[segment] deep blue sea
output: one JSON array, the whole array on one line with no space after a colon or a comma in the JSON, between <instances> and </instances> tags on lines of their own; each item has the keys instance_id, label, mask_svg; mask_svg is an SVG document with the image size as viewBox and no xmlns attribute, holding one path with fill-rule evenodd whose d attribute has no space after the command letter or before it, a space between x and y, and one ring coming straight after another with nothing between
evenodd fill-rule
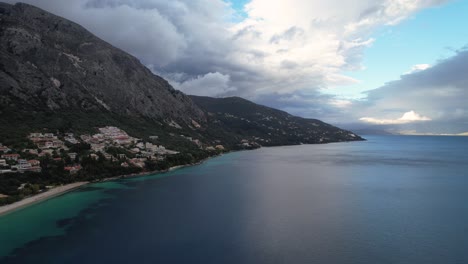
<instances>
[{"instance_id":1,"label":"deep blue sea","mask_svg":"<svg viewBox=\"0 0 468 264\"><path fill-rule=\"evenodd\" d=\"M367 136L368 141L360 142L278 147L231 153L210 160L201 165L185 168L164 174L92 184L80 189L0 217L0 263L237 263L271 264L276 263L344 263L368 264L385 263L468 263L468 137L390 136Z\"/></svg>"}]
</instances>

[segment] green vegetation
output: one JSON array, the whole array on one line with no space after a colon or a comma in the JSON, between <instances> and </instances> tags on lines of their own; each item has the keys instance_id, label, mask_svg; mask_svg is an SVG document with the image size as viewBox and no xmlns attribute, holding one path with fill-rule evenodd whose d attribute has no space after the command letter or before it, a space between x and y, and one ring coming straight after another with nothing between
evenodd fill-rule
<instances>
[{"instance_id":1,"label":"green vegetation","mask_svg":"<svg viewBox=\"0 0 468 264\"><path fill-rule=\"evenodd\" d=\"M257 148L262 145L267 146L288 145L306 143L322 143L342 141L363 140L358 136L314 119L306 119L290 115L285 112L252 103L241 98L229 98L217 99L205 97L193 97L191 98L207 112L208 120L198 128L184 126L177 128L170 126L167 121L150 119L139 116L123 116L106 111L92 112L82 110L52 111L40 111L41 107L35 109L30 106L18 105L0 106L0 142L12 149L12 153L21 153L22 159L37 159L36 155L20 151L24 149L36 149L35 144L26 138L32 132L64 134L70 132L77 135L98 133L97 127L115 126L127 132L131 136L174 150L180 153L146 160L131 164L128 160L139 157L129 150L134 147L107 146L105 150L112 158L105 157L103 153L92 151L90 144L82 142L75 144L66 143L68 151L56 150L40 159L42 172L9 173L0 175L0 194L9 195L0 199L0 204L10 203L43 190L48 186L53 186L80 181L98 181L106 178L149 171L163 171L174 166L196 163L209 157L226 151ZM69 153L77 153L76 158L70 158ZM70 171L70 166L80 166L80 168Z\"/></svg>"},{"instance_id":2,"label":"green vegetation","mask_svg":"<svg viewBox=\"0 0 468 264\"><path fill-rule=\"evenodd\" d=\"M361 140L363 139L349 131L346 131L316 119L310 119L294 116L282 111L257 104L239 97L217 98L194 96L190 96L192 100L209 114L208 128L206 129L211 136L217 137L223 141L229 142L231 146L237 144L240 140L245 139L249 141L253 141L264 146L270 146L325 143L334 142Z\"/></svg>"},{"instance_id":3,"label":"green vegetation","mask_svg":"<svg viewBox=\"0 0 468 264\"><path fill-rule=\"evenodd\" d=\"M128 175L142 172L143 168L133 167L124 167L120 166L120 162L114 162L104 159L101 155L97 161L89 157L83 157L81 164L83 167L77 174L72 175L64 171L64 161L54 161L48 157L41 160L42 172L38 173L29 172L21 173L11 173L0 175L0 193L7 195L9 197L0 198L0 206L18 201L28 196L39 193L42 190L46 189L46 186L54 186L71 183L79 181L98 181L106 178L124 175ZM147 171L164 171L171 167L180 165L193 164L209 157L209 153L201 151L197 153L186 153L173 155L162 161L157 161L149 160L145 162ZM19 189L22 185L24 187Z\"/></svg>"},{"instance_id":4,"label":"green vegetation","mask_svg":"<svg viewBox=\"0 0 468 264\"><path fill-rule=\"evenodd\" d=\"M39 173L30 172L20 173L9 173L0 175L0 193L9 196L0 199L0 205L3 205L18 201L28 196L39 193L42 190L46 189L46 186L54 186L71 183L79 181L99 181L111 177L141 173L144 169L132 166L126 167L121 167L121 161L114 161L106 160L102 154L98 153L98 159L94 159L88 156L83 157L81 161L82 169L73 175L64 170L66 161L56 161L48 156L40 159L42 171ZM191 153L182 153L169 156L163 161L146 160L146 171L164 171L171 167L180 165L193 164L209 157L210 153L202 151ZM213 155L220 152L216 152L211 154Z\"/></svg>"},{"instance_id":5,"label":"green vegetation","mask_svg":"<svg viewBox=\"0 0 468 264\"><path fill-rule=\"evenodd\" d=\"M0 192L3 196L0 199L0 205L11 203L22 199L28 196L36 194L44 190L49 186L54 186L71 183L79 181L99 181L111 177L127 175L139 173L146 171L164 171L174 166L190 164L196 163L213 155L221 153L221 151L206 151L199 148L185 138L177 136L180 146L183 146L184 152L165 156L153 157L147 158L141 167L129 161L137 156L128 150L132 145L126 147L120 146L110 146L106 147L106 153L107 157L101 152L93 152L89 143L82 142L75 144L67 143L68 150L58 149L51 151L51 155L48 154L39 158L37 155L20 151L22 159L40 160L41 172L33 172L29 171L0 174ZM17 145L26 145L32 149L36 149L35 144L24 138L22 143L19 139ZM7 164L12 165L17 163L8 159ZM76 153L76 157L71 158L69 153ZM46 150L38 149L39 153ZM76 170L69 170L76 167ZM23 144L26 140L27 144Z\"/></svg>"}]
</instances>

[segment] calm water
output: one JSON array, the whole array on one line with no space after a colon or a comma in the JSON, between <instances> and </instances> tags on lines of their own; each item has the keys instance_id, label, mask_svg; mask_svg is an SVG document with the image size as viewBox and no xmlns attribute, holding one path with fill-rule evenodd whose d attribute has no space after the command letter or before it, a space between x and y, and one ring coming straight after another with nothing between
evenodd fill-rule
<instances>
[{"instance_id":1,"label":"calm water","mask_svg":"<svg viewBox=\"0 0 468 264\"><path fill-rule=\"evenodd\" d=\"M363 142L270 148L229 154L211 160L202 165L159 175L95 184L10 214L0 218L0 262L7 263L275 263L468 263L468 137L426 137L374 136Z\"/></svg>"}]
</instances>

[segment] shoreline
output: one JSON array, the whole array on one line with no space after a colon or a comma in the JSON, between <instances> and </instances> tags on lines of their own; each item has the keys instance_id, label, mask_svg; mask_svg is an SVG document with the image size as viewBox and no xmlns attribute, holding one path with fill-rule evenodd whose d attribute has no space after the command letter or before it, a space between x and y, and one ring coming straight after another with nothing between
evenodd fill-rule
<instances>
[{"instance_id":1,"label":"shoreline","mask_svg":"<svg viewBox=\"0 0 468 264\"><path fill-rule=\"evenodd\" d=\"M243 151L254 150L256 149L245 149L243 150L238 150L230 151L209 157L194 163L174 166L162 171L154 171L137 173L117 176L107 178L96 181L88 182L77 182L69 184L63 185L53 188L41 193L31 196L19 201L15 202L11 204L0 206L0 217L17 210L22 209L29 206L55 197L92 183L104 182L109 181L121 179L138 177L142 177L150 175L159 174L170 172L179 169L199 165L205 162L210 159L229 153ZM282 146L267 146L270 147L284 147ZM333 143L344 143L342 142L330 142ZM297 146L295 145L283 145L286 146ZM364 141L363 139L358 141ZM352 140L347 142L353 142ZM260 147L264 148L265 146Z\"/></svg>"},{"instance_id":2,"label":"shoreline","mask_svg":"<svg viewBox=\"0 0 468 264\"><path fill-rule=\"evenodd\" d=\"M160 171L143 172L139 173L117 176L103 179L99 181L93 181L77 182L58 186L48 190L13 203L1 206L0 207L0 217L21 209L25 208L34 204L39 203L58 196L72 191L89 184L94 183L103 182L121 179L137 177L142 177L150 175L159 174L169 172L186 167L189 167L199 165L212 158L220 156L216 155L207 158L195 163L182 165L173 166L166 170Z\"/></svg>"},{"instance_id":3,"label":"shoreline","mask_svg":"<svg viewBox=\"0 0 468 264\"><path fill-rule=\"evenodd\" d=\"M77 182L73 183L59 186L40 193L26 198L8 205L0 206L0 216L2 216L12 212L29 206L46 200L60 195L65 193L79 188L91 182Z\"/></svg>"}]
</instances>

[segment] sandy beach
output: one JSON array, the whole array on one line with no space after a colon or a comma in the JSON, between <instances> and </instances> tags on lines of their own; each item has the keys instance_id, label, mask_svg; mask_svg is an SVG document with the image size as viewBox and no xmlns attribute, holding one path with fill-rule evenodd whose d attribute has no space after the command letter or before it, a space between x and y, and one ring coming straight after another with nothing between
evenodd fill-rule
<instances>
[{"instance_id":1,"label":"sandy beach","mask_svg":"<svg viewBox=\"0 0 468 264\"><path fill-rule=\"evenodd\" d=\"M11 204L0 206L0 216L9 213L13 211L33 204L39 202L43 201L64 193L72 190L82 186L89 182L77 182L75 183L69 184L56 187L39 194L32 196Z\"/></svg>"},{"instance_id":2,"label":"sandy beach","mask_svg":"<svg viewBox=\"0 0 468 264\"><path fill-rule=\"evenodd\" d=\"M89 182L78 182L56 187L41 193L32 196L8 205L0 206L0 216L4 215L18 209L20 209L28 206L54 197L59 195L70 191L82 186L91 183ZM172 167L167 170L161 171L145 172L119 176L111 177L101 180L102 181L110 181L125 178L140 177L144 176L158 173L162 173L175 170L184 167L196 165L197 164L190 164L186 165L180 165Z\"/></svg>"}]
</instances>

